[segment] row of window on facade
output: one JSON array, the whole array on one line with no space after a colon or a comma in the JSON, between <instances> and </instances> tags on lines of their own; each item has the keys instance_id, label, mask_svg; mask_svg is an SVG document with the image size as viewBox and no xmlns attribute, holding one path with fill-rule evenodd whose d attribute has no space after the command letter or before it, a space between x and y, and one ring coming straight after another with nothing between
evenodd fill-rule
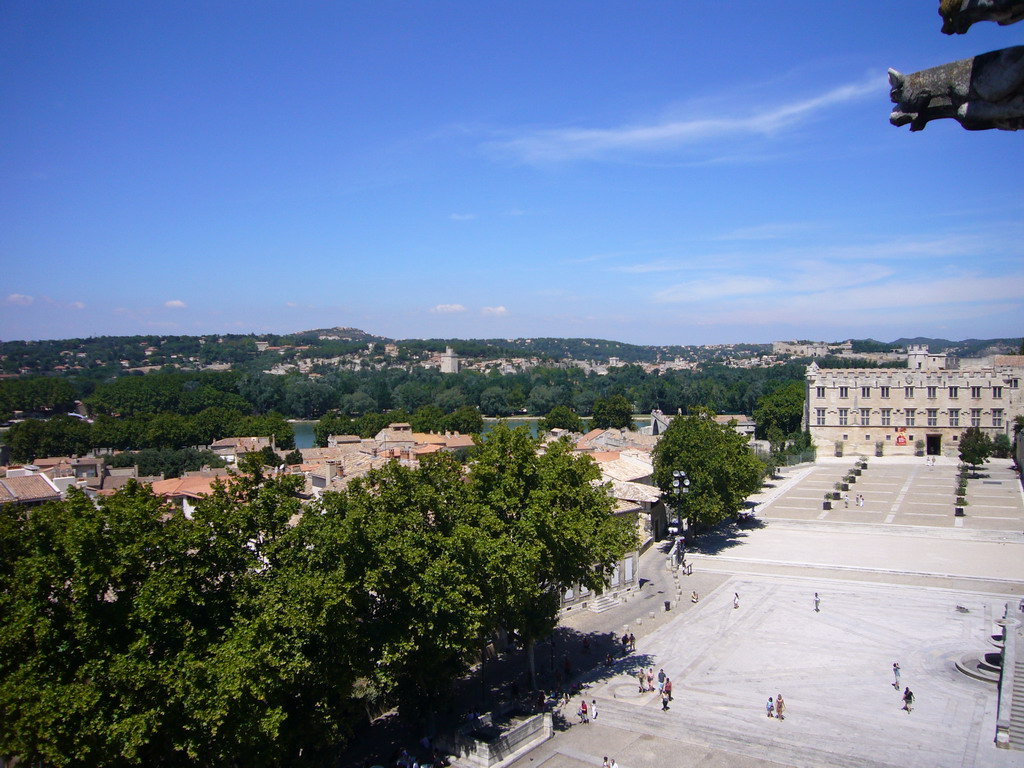
<instances>
[{"instance_id":1,"label":"row of window on facade","mask_svg":"<svg viewBox=\"0 0 1024 768\"><path fill-rule=\"evenodd\" d=\"M961 409L951 408L946 412L948 424L939 425L939 408L923 409L927 427L947 426L952 427L968 426L961 423ZM971 408L969 418L971 427L991 426L998 429L1004 427L1004 409L998 408L991 409L991 425L983 425L983 408ZM838 408L838 426L852 425L851 416L859 416L859 426L871 426L871 408L852 409ZM905 426L910 427L917 426L918 409L910 408L903 409L904 425L893 425L891 408L879 408L880 419L879 426ZM816 426L827 426L826 414L827 408L816 408Z\"/></svg>"},{"instance_id":2,"label":"row of window on facade","mask_svg":"<svg viewBox=\"0 0 1024 768\"><path fill-rule=\"evenodd\" d=\"M971 398L978 399L982 398L985 387L979 386L962 387L956 386L950 386L943 389L948 389L948 398L953 399L959 399L960 389L969 389ZM937 399L939 386L928 386L924 388L928 399ZM996 399L1001 399L1003 395L1003 386L991 386L991 398ZM905 399L914 399L916 387L906 385L903 389ZM890 398L891 386L879 386L879 396L883 399ZM849 398L850 386L838 386L840 400ZM823 400L826 396L827 386L816 386L816 397ZM861 397L866 398L872 397L872 387L864 385L861 389ZM1007 386L1011 389L1017 389L1019 385L1019 379L1010 379Z\"/></svg>"}]
</instances>

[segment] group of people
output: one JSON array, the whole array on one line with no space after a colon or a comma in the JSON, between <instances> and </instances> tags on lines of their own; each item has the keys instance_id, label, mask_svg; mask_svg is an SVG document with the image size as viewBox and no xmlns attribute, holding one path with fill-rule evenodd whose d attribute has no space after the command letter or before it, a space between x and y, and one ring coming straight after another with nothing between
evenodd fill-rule
<instances>
[{"instance_id":1,"label":"group of people","mask_svg":"<svg viewBox=\"0 0 1024 768\"><path fill-rule=\"evenodd\" d=\"M636 637L631 633L624 633L621 640L624 654L631 652L636 650Z\"/></svg>"},{"instance_id":2,"label":"group of people","mask_svg":"<svg viewBox=\"0 0 1024 768\"><path fill-rule=\"evenodd\" d=\"M637 676L639 684L639 693L648 693L657 690L661 697L663 711L667 711L672 700L673 685L671 680L661 668L655 677L653 666L649 669L645 670L641 669ZM655 688L655 678L657 681L657 688Z\"/></svg>"},{"instance_id":3,"label":"group of people","mask_svg":"<svg viewBox=\"0 0 1024 768\"><path fill-rule=\"evenodd\" d=\"M903 705L902 709L909 714L912 710L915 698L913 692L907 687L905 687L902 695ZM894 662L892 667L894 676L893 686L898 692L900 687L901 668L898 662Z\"/></svg>"},{"instance_id":4,"label":"group of people","mask_svg":"<svg viewBox=\"0 0 1024 768\"><path fill-rule=\"evenodd\" d=\"M855 495L855 505L858 507L863 507L864 505L865 499L863 494L859 493ZM850 501L848 493L844 493L843 497L844 501L845 508L849 508L849 501Z\"/></svg>"},{"instance_id":5,"label":"group of people","mask_svg":"<svg viewBox=\"0 0 1024 768\"><path fill-rule=\"evenodd\" d=\"M780 692L775 698L769 697L766 703L766 709L767 717L782 720L786 718L784 714L786 707L782 694Z\"/></svg>"},{"instance_id":6,"label":"group of people","mask_svg":"<svg viewBox=\"0 0 1024 768\"><path fill-rule=\"evenodd\" d=\"M618 765L614 758L609 759L607 756L605 756L602 764L602 768L618 768Z\"/></svg>"}]
</instances>

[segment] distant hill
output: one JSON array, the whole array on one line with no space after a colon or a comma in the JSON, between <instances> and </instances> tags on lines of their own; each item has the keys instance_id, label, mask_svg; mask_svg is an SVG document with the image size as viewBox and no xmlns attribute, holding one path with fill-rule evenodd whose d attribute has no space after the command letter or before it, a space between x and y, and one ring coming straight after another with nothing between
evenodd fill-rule
<instances>
[{"instance_id":1,"label":"distant hill","mask_svg":"<svg viewBox=\"0 0 1024 768\"><path fill-rule=\"evenodd\" d=\"M319 339L323 336L326 340L333 337L337 340L363 343L374 342L386 342L391 340L384 337L368 333L360 329L348 327L334 327L332 328L308 330L293 334L296 339Z\"/></svg>"},{"instance_id":2,"label":"distant hill","mask_svg":"<svg viewBox=\"0 0 1024 768\"><path fill-rule=\"evenodd\" d=\"M1020 350L1021 338L973 339L969 339L958 341L921 337L898 339L891 343L905 348L909 345L928 345L929 351L938 353L945 352L962 358L981 357L994 354L1015 354Z\"/></svg>"}]
</instances>

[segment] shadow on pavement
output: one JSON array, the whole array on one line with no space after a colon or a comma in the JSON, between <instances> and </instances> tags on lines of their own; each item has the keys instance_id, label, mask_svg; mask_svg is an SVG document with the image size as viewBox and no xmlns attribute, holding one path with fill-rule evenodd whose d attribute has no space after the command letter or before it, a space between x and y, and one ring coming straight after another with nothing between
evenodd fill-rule
<instances>
[{"instance_id":1,"label":"shadow on pavement","mask_svg":"<svg viewBox=\"0 0 1024 768\"><path fill-rule=\"evenodd\" d=\"M764 521L754 517L750 517L742 521L728 521L721 523L713 529L700 533L693 541L688 543L687 549L691 552L708 555L714 555L739 545L749 535L748 531L762 529L767 526Z\"/></svg>"}]
</instances>

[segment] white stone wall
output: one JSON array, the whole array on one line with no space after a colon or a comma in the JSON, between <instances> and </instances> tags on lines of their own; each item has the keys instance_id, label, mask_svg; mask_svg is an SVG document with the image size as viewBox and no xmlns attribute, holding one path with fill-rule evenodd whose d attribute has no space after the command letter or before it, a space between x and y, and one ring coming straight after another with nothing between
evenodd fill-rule
<instances>
[{"instance_id":1,"label":"white stone wall","mask_svg":"<svg viewBox=\"0 0 1024 768\"><path fill-rule=\"evenodd\" d=\"M820 455L832 455L838 442L842 442L844 455L875 455L875 442L883 442L883 455L914 455L916 441L932 439L932 453L938 440L938 453L955 457L959 451L958 438L969 426L979 426L992 437L999 433L1012 434L1013 419L1024 412L1021 384L1024 368L1010 367L944 370L906 369L821 369L812 364L806 374L805 422Z\"/></svg>"}]
</instances>

